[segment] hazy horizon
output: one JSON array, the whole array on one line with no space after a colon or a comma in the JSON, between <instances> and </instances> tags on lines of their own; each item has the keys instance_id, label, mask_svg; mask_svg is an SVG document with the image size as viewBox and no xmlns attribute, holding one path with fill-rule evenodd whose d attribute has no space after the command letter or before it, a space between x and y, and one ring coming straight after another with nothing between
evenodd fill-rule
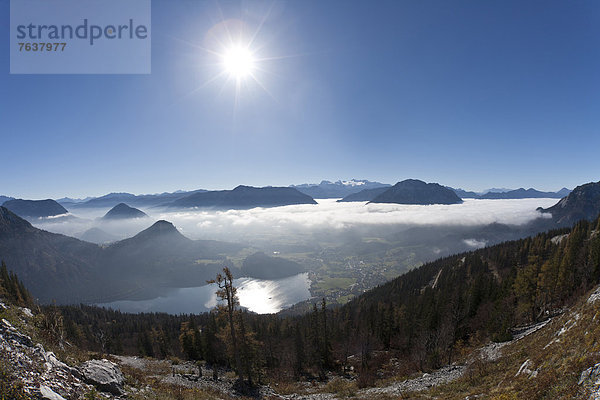
<instances>
[{"instance_id":1,"label":"hazy horizon","mask_svg":"<svg viewBox=\"0 0 600 400\"><path fill-rule=\"evenodd\" d=\"M346 179L341 178L333 179L322 179L315 181L300 182L277 185L273 184L257 185L252 185L244 183L240 183L233 186L213 187L191 187L184 189L180 189L143 192L135 192L124 190L113 190L106 192L99 192L72 194L62 194L51 196L43 194L31 197L21 196L10 193L0 192L0 196L6 196L13 197L17 199L36 200L71 198L74 199L96 198L115 193L126 193L138 196L145 195L156 195L164 193L173 193L179 191L187 192L201 189L206 190L231 190L240 185L260 187L274 186L279 187L288 187L294 185L308 184L317 185L323 181L337 182L338 181L349 181L353 179L370 181L393 185L396 183L406 179L418 179L420 178L407 177L391 182L387 182L382 180L362 178L355 177ZM443 182L431 181L427 183L438 183L444 186L450 186L456 189L460 189L477 193L484 193L490 189L499 188L510 190L514 190L522 188L527 189L531 188L545 192L557 192L563 188L571 190L575 187L589 182L583 182L571 187L565 186L545 188L532 185L524 185L513 187L508 187L501 185L494 185L493 182L489 185L484 187L475 189L459 185L457 186L448 185Z\"/></svg>"}]
</instances>

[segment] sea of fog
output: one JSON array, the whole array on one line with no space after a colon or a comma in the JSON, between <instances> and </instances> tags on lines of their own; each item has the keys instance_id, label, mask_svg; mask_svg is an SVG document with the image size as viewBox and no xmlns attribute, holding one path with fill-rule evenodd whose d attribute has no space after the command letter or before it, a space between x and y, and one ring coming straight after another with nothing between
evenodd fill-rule
<instances>
[{"instance_id":1,"label":"sea of fog","mask_svg":"<svg viewBox=\"0 0 600 400\"><path fill-rule=\"evenodd\" d=\"M264 280L249 278L234 279L234 285L237 289L240 305L254 312L261 314L275 313L292 305L310 298L310 281L306 272L295 276L277 280ZM126 312L138 313L143 312L164 312L173 314L198 313L208 311L217 305L216 283L199 287L172 289L162 296L148 300L132 301L128 300L97 304L101 306L116 309Z\"/></svg>"},{"instance_id":2,"label":"sea of fog","mask_svg":"<svg viewBox=\"0 0 600 400\"><path fill-rule=\"evenodd\" d=\"M536 209L540 207L546 208L557 203L557 199L541 199L482 200L478 199L466 199L463 204L447 205L427 205L367 204L363 202L349 202L339 203L334 199L322 199L315 205L297 205L269 208L257 208L245 210L211 211L203 210L167 211L163 209L142 208L151 218L147 219L120 221L105 223L98 220L109 209L76 209L71 212L74 217L69 219L59 218L38 220L33 222L39 228L76 237L91 227L97 227L119 238L129 237L148 227L157 220L162 219L172 222L183 234L192 239L212 239L232 241L249 239L254 235L271 234L291 236L322 229L329 230L341 230L355 228L399 225L408 226L437 225L451 225L472 226L499 223L514 225L522 225L542 216Z\"/></svg>"},{"instance_id":3,"label":"sea of fog","mask_svg":"<svg viewBox=\"0 0 600 400\"><path fill-rule=\"evenodd\" d=\"M150 208L142 208L150 217L145 219L103 222L99 219L108 209L74 209L69 217L50 218L32 221L36 226L51 231L77 237L89 228L96 227L119 239L130 237L161 219L172 222L182 234L192 239L212 239L244 243L260 248L282 244L298 244L311 241L341 244L347 237L375 235L382 236L416 226L447 226L468 227L499 223L511 225L523 225L537 218L550 217L535 210L539 207L546 208L555 204L557 199L490 200L468 199L461 204L451 205L426 205L370 204L363 202L339 203L334 199L324 199L313 205L297 205L269 208L257 208L245 210L211 211L195 209L179 211ZM284 279L268 280L241 278L235 280L241 305L256 313L274 313L310 297L310 282L306 273ZM209 310L217 304L214 284L191 288L175 288L167 290L158 298L140 301L118 301L101 305L129 312L197 313ZM486 245L486 241L473 238L462 240L471 248L478 248Z\"/></svg>"}]
</instances>

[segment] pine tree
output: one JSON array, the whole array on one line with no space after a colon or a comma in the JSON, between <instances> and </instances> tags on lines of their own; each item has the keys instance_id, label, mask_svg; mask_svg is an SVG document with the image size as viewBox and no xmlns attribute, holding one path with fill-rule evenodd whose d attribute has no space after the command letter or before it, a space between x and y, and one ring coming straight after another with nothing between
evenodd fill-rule
<instances>
[{"instance_id":1,"label":"pine tree","mask_svg":"<svg viewBox=\"0 0 600 400\"><path fill-rule=\"evenodd\" d=\"M304 343L299 325L295 325L294 347L295 351L294 368L294 374L298 379L304 371L305 358L305 354Z\"/></svg>"}]
</instances>

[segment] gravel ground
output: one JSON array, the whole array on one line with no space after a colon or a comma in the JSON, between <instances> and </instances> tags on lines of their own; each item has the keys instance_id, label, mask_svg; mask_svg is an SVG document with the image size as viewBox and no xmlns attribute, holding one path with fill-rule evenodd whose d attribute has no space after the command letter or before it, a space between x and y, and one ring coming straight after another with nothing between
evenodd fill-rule
<instances>
[{"instance_id":1,"label":"gravel ground","mask_svg":"<svg viewBox=\"0 0 600 400\"><path fill-rule=\"evenodd\" d=\"M406 380L384 387L372 388L364 390L363 393L370 395L384 394L393 395L398 395L404 392L410 392L427 390L432 387L451 382L461 377L466 370L466 366L458 365L450 365L452 366L447 366L430 373L425 373L420 377Z\"/></svg>"}]
</instances>

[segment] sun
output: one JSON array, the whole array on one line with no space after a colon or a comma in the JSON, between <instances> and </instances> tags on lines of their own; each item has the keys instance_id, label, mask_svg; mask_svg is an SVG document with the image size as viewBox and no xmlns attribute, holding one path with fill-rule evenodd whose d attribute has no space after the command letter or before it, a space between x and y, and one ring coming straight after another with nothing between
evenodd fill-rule
<instances>
[{"instance_id":1,"label":"sun","mask_svg":"<svg viewBox=\"0 0 600 400\"><path fill-rule=\"evenodd\" d=\"M224 70L230 77L239 81L252 75L256 65L256 59L250 50L246 47L237 45L233 45L222 54L222 63Z\"/></svg>"}]
</instances>

